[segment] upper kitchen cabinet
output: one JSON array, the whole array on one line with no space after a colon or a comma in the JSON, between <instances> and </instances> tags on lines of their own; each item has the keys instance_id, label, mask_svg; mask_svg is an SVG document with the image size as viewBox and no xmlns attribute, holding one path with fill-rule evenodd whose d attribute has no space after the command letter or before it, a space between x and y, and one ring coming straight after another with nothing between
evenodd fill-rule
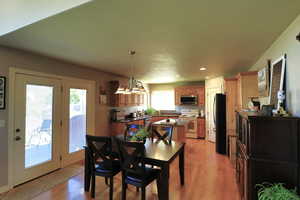
<instances>
[{"instance_id":1,"label":"upper kitchen cabinet","mask_svg":"<svg viewBox=\"0 0 300 200\"><path fill-rule=\"evenodd\" d=\"M248 102L249 102L251 97L258 97L259 95L258 88L257 71L253 71L251 72L247 72L239 73L236 78L237 78L237 106L238 110L244 109L248 109Z\"/></svg>"},{"instance_id":2,"label":"upper kitchen cabinet","mask_svg":"<svg viewBox=\"0 0 300 200\"><path fill-rule=\"evenodd\" d=\"M248 103L251 99L251 97L258 97L258 91L257 72L255 71L253 72L247 72L239 73L236 77L232 78L225 79L225 92L226 96L227 126L227 134L231 134L231 133L235 134L236 130L235 123L236 125L235 112L235 111L244 109L248 109Z\"/></svg>"},{"instance_id":3,"label":"upper kitchen cabinet","mask_svg":"<svg viewBox=\"0 0 300 200\"><path fill-rule=\"evenodd\" d=\"M175 105L205 105L205 87L203 86L181 86L175 88Z\"/></svg>"},{"instance_id":4,"label":"upper kitchen cabinet","mask_svg":"<svg viewBox=\"0 0 300 200\"><path fill-rule=\"evenodd\" d=\"M124 81L124 83L120 81L111 81L110 84L110 93L109 100L110 106L117 107L133 106L137 106L144 105L144 94L115 94L119 86L126 87L127 87L126 83Z\"/></svg>"}]
</instances>

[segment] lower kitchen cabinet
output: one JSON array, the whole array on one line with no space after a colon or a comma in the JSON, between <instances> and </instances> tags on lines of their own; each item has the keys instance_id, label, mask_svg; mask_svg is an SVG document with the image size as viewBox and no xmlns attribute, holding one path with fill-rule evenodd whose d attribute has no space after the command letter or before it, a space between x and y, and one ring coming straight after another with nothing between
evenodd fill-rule
<instances>
[{"instance_id":1,"label":"lower kitchen cabinet","mask_svg":"<svg viewBox=\"0 0 300 200\"><path fill-rule=\"evenodd\" d=\"M197 132L198 138L202 138L201 139L205 138L205 118L198 118L197 121Z\"/></svg>"},{"instance_id":2,"label":"lower kitchen cabinet","mask_svg":"<svg viewBox=\"0 0 300 200\"><path fill-rule=\"evenodd\" d=\"M144 124L144 120L138 120L134 121L128 123L114 122L113 122L109 125L111 125L111 135L113 136L120 135L124 134L126 126L126 124L133 124L142 125Z\"/></svg>"}]
</instances>

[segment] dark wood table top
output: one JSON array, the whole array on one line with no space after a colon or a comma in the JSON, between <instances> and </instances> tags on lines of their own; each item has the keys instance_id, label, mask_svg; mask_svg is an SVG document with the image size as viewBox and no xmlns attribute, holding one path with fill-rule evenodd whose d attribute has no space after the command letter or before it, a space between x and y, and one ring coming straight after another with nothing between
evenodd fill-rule
<instances>
[{"instance_id":1,"label":"dark wood table top","mask_svg":"<svg viewBox=\"0 0 300 200\"><path fill-rule=\"evenodd\" d=\"M145 159L149 159L158 161L163 162L171 162L180 152L183 148L185 144L185 143L173 141L172 141L170 145L169 143L163 140L151 139L147 139L146 143L145 144Z\"/></svg>"},{"instance_id":2,"label":"dark wood table top","mask_svg":"<svg viewBox=\"0 0 300 200\"><path fill-rule=\"evenodd\" d=\"M169 163L173 161L183 149L185 145L185 143L180 142L176 141L172 141L171 144L166 141L162 140L154 139L147 139L145 145L145 160L150 162L160 164ZM117 136L118 139L122 139L123 141L124 137L122 136Z\"/></svg>"}]
</instances>

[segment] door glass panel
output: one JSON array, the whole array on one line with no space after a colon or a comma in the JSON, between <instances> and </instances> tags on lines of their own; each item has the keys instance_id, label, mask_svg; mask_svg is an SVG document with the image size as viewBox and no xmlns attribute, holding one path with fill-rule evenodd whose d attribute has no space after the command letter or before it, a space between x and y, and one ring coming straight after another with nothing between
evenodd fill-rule
<instances>
[{"instance_id":1,"label":"door glass panel","mask_svg":"<svg viewBox=\"0 0 300 200\"><path fill-rule=\"evenodd\" d=\"M86 126L86 106L87 90L83 89L77 89L71 88L70 91L70 104L69 125L69 153L72 153L83 149L84 144L85 146Z\"/></svg>"},{"instance_id":2,"label":"door glass panel","mask_svg":"<svg viewBox=\"0 0 300 200\"><path fill-rule=\"evenodd\" d=\"M25 139L25 168L27 168L43 163L47 161L52 160L52 122L53 100L53 87L49 86L34 85L28 84L26 87L26 116Z\"/></svg>"}]
</instances>

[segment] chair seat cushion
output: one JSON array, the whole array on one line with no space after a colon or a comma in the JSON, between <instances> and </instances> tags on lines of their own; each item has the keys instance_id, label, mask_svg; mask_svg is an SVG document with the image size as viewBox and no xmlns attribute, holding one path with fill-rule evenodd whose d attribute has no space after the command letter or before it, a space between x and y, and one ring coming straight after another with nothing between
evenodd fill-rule
<instances>
[{"instance_id":1,"label":"chair seat cushion","mask_svg":"<svg viewBox=\"0 0 300 200\"><path fill-rule=\"evenodd\" d=\"M147 183L151 182L159 176L161 170L152 168L145 167L145 172L144 174L142 173L142 169L136 169L136 171L140 171L140 174L137 174L128 172L126 175L125 181L130 184L135 184L133 183L140 184L144 181L145 184L149 184ZM142 174L143 174L143 175L139 175Z\"/></svg>"},{"instance_id":2,"label":"chair seat cushion","mask_svg":"<svg viewBox=\"0 0 300 200\"><path fill-rule=\"evenodd\" d=\"M109 160L105 160L103 161L102 161L96 164L95 168L95 172L98 173L102 174L103 175L107 174L108 175L115 174L119 172L121 167L120 166L120 162L117 160L112 160L114 161Z\"/></svg>"}]
</instances>

